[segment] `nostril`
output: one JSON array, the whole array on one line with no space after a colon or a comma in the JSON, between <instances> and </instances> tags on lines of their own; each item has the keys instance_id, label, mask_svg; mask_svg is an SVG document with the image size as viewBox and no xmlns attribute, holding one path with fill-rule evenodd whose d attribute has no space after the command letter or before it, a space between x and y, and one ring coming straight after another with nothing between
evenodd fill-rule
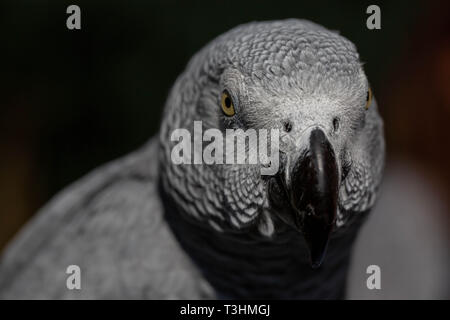
<instances>
[{"instance_id":1,"label":"nostril","mask_svg":"<svg viewBox=\"0 0 450 320\"><path fill-rule=\"evenodd\" d=\"M335 132L337 132L339 128L339 120L337 117L333 119L333 127Z\"/></svg>"},{"instance_id":2,"label":"nostril","mask_svg":"<svg viewBox=\"0 0 450 320\"><path fill-rule=\"evenodd\" d=\"M284 131L289 132L292 130L292 123L288 120L287 120L283 122L283 125Z\"/></svg>"}]
</instances>

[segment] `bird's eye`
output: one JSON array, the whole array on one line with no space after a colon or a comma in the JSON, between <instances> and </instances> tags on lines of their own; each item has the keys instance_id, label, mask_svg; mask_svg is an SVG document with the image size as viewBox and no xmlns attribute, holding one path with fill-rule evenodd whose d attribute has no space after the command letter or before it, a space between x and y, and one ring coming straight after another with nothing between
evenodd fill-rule
<instances>
[{"instance_id":1,"label":"bird's eye","mask_svg":"<svg viewBox=\"0 0 450 320\"><path fill-rule=\"evenodd\" d=\"M231 97L229 93L225 90L222 94L221 99L221 106L224 113L228 116L233 116L235 113L234 105Z\"/></svg>"},{"instance_id":2,"label":"bird's eye","mask_svg":"<svg viewBox=\"0 0 450 320\"><path fill-rule=\"evenodd\" d=\"M372 91L370 87L369 88L367 92L366 101L365 109L367 110L371 104L372 100Z\"/></svg>"}]
</instances>

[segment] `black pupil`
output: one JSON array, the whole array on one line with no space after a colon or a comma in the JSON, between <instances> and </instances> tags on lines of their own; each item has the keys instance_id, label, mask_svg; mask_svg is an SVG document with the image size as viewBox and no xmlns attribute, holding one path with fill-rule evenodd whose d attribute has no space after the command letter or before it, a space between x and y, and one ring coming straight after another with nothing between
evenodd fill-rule
<instances>
[{"instance_id":1,"label":"black pupil","mask_svg":"<svg viewBox=\"0 0 450 320\"><path fill-rule=\"evenodd\" d=\"M368 103L369 99L370 94L368 90L367 93L366 100Z\"/></svg>"},{"instance_id":2,"label":"black pupil","mask_svg":"<svg viewBox=\"0 0 450 320\"><path fill-rule=\"evenodd\" d=\"M228 108L232 107L231 106L231 99L227 96L225 99L225 106Z\"/></svg>"}]
</instances>

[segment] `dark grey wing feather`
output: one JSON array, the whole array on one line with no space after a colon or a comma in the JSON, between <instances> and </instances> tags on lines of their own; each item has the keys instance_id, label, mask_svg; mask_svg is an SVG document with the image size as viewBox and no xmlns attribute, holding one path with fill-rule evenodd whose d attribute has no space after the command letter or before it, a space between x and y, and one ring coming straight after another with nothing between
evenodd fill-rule
<instances>
[{"instance_id":1,"label":"dark grey wing feather","mask_svg":"<svg viewBox=\"0 0 450 320\"><path fill-rule=\"evenodd\" d=\"M144 148L128 156L101 167L74 184L58 195L36 215L34 219L23 229L9 246L0 261L0 298L171 298L212 298L212 290L201 276L181 249L164 220L162 205L157 190L157 174L158 168L156 139L152 139ZM66 267L73 264L81 267L81 290L68 290L66 286Z\"/></svg>"}]
</instances>

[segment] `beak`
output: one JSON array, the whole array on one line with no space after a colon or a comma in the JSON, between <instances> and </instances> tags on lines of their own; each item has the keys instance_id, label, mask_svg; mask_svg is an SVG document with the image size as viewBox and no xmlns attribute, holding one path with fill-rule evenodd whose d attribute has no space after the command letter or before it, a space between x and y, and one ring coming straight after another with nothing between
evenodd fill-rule
<instances>
[{"instance_id":1,"label":"beak","mask_svg":"<svg viewBox=\"0 0 450 320\"><path fill-rule=\"evenodd\" d=\"M325 256L329 238L335 221L337 212L339 173L335 155L333 148L323 131L319 128L314 128L309 134L309 143L297 159L293 159L289 172L286 172L287 189L292 208L291 212L294 216L290 220L294 222L294 227L302 232L309 250L312 268L318 268L323 261Z\"/></svg>"}]
</instances>

